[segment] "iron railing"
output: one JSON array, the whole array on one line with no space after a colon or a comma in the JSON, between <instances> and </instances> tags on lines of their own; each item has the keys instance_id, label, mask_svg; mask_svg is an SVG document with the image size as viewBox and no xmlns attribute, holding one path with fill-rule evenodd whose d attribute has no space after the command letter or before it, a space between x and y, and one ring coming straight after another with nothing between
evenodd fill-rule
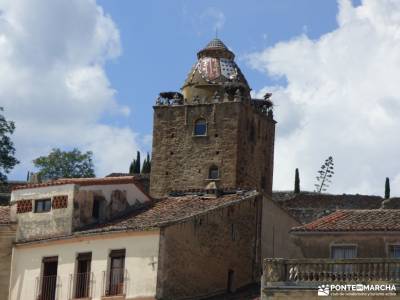
<instances>
[{"instance_id":1,"label":"iron railing","mask_svg":"<svg viewBox=\"0 0 400 300\"><path fill-rule=\"evenodd\" d=\"M128 277L126 269L120 268L116 268L118 269L112 269L108 272L103 271L103 285L102 283L103 291L103 296L110 296L125 295L127 286Z\"/></svg>"},{"instance_id":2,"label":"iron railing","mask_svg":"<svg viewBox=\"0 0 400 300\"><path fill-rule=\"evenodd\" d=\"M266 259L264 262L263 282L267 285L276 282L283 282L295 284L297 283L340 282L400 282L400 259L370 258L356 258L354 259Z\"/></svg>"},{"instance_id":3,"label":"iron railing","mask_svg":"<svg viewBox=\"0 0 400 300\"><path fill-rule=\"evenodd\" d=\"M72 299L89 298L93 297L92 296L93 278L93 274L89 272L84 272L86 273L81 273L71 274L70 277L70 283Z\"/></svg>"},{"instance_id":4,"label":"iron railing","mask_svg":"<svg viewBox=\"0 0 400 300\"><path fill-rule=\"evenodd\" d=\"M59 286L58 285L59 281L59 277L56 275L53 275L49 276L41 276L36 278L36 294L35 299L38 300L56 300Z\"/></svg>"}]
</instances>

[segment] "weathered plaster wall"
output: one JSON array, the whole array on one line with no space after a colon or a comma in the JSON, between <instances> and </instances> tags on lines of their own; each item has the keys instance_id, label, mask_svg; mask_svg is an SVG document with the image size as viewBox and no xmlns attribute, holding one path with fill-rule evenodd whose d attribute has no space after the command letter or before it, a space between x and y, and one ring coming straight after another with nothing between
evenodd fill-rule
<instances>
[{"instance_id":1,"label":"weathered plaster wall","mask_svg":"<svg viewBox=\"0 0 400 300\"><path fill-rule=\"evenodd\" d=\"M11 211L12 219L18 221L17 241L67 235L71 234L74 229L99 221L92 218L93 205L96 197L102 199L101 212L101 216L100 220L106 220L125 212L133 206L149 201L149 197L133 184L92 185L88 186L81 186L74 184L68 184L64 185L57 185L27 189L22 189L13 191L11 201L12 207ZM39 199L50 198L62 195L68 195L68 203L66 208L52 209L48 212L38 213L34 213L35 200ZM32 211L24 213L16 214L16 202L26 199L32 200Z\"/></svg>"},{"instance_id":2,"label":"weathered plaster wall","mask_svg":"<svg viewBox=\"0 0 400 300\"><path fill-rule=\"evenodd\" d=\"M294 241L290 239L290 229L295 226L299 226L300 224L284 211L267 196L266 195L263 199L262 233L262 258L299 258L303 257L300 247L294 243Z\"/></svg>"},{"instance_id":3,"label":"weathered plaster wall","mask_svg":"<svg viewBox=\"0 0 400 300\"><path fill-rule=\"evenodd\" d=\"M381 233L353 233L349 232L344 234L333 234L323 233L316 235L317 234L292 235L293 242L301 248L302 253L305 258L329 258L331 255L331 245L338 245L342 244L347 245L355 245L357 248L357 257L361 258L380 257L388 257L388 245L393 244L400 245L400 233L395 234Z\"/></svg>"},{"instance_id":4,"label":"weathered plaster wall","mask_svg":"<svg viewBox=\"0 0 400 300\"><path fill-rule=\"evenodd\" d=\"M151 199L134 184L114 184L112 185L102 185L80 186L74 200L73 225L74 229L96 222L107 220L124 213L131 208L144 203ZM99 201L99 218L97 219L93 218L93 209L95 201Z\"/></svg>"},{"instance_id":5,"label":"weathered plaster wall","mask_svg":"<svg viewBox=\"0 0 400 300\"><path fill-rule=\"evenodd\" d=\"M11 203L13 207L12 211L15 211L15 203L20 200L28 199L32 200L32 211L15 215L18 223L17 236L16 241L65 235L71 234L72 230L72 223L73 203L74 195L76 190L74 184L67 184L69 185L64 185L44 187L37 188L16 190L12 192ZM52 209L48 212L38 213L34 213L34 201L37 199L50 198L61 195L68 195L68 201L67 208L56 209Z\"/></svg>"},{"instance_id":6,"label":"weathered plaster wall","mask_svg":"<svg viewBox=\"0 0 400 300\"><path fill-rule=\"evenodd\" d=\"M82 186L78 189L81 191L83 190L88 191L100 191L107 201L110 202L113 191L118 190L124 191L126 194L126 198L130 206L138 202L142 203L150 200L149 197L144 194L136 185L132 184L114 184L112 185L102 185Z\"/></svg>"},{"instance_id":7,"label":"weathered plaster wall","mask_svg":"<svg viewBox=\"0 0 400 300\"><path fill-rule=\"evenodd\" d=\"M10 278L11 263L12 245L15 239L16 231L16 224L11 224L9 225L0 225L0 299L8 299L8 295Z\"/></svg>"},{"instance_id":8,"label":"weathered plaster wall","mask_svg":"<svg viewBox=\"0 0 400 300\"><path fill-rule=\"evenodd\" d=\"M236 205L211 212L206 215L184 223L168 227L162 230L160 248L160 258L157 294L158 299L179 299L187 297L194 299L199 296L223 293L227 291L229 269L234 272L232 288L235 289L259 280L260 252L258 240L259 234L257 223L261 214L261 199L253 198Z\"/></svg>"},{"instance_id":9,"label":"weathered plaster wall","mask_svg":"<svg viewBox=\"0 0 400 300\"><path fill-rule=\"evenodd\" d=\"M70 285L70 275L74 273L76 266L76 257L78 253L92 252L92 259L91 270L93 274L93 300L101 300L103 272L107 270L110 250L126 249L126 256L125 265L128 274L127 289L127 299L154 299L156 288L159 235L159 231L152 231L118 235L116 233L95 238L70 241L48 242L34 246L16 247L13 254L10 294L10 300L35 300L36 279L40 274L43 257L58 256L58 265L59 287L57 292L58 300L69 300L72 289Z\"/></svg>"}]
</instances>

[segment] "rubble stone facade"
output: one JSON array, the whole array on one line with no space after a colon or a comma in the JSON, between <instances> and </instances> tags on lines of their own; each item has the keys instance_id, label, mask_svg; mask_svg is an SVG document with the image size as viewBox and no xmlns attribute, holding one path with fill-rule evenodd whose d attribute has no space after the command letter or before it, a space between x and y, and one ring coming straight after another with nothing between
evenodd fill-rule
<instances>
[{"instance_id":1,"label":"rubble stone facade","mask_svg":"<svg viewBox=\"0 0 400 300\"><path fill-rule=\"evenodd\" d=\"M179 224L162 228L160 234L160 250L157 289L157 299L202 299L209 296L235 291L236 289L258 281L260 277L260 247L257 230L260 230L261 207L262 197L255 195L240 203L212 211L201 216L197 216L189 221Z\"/></svg>"}]
</instances>

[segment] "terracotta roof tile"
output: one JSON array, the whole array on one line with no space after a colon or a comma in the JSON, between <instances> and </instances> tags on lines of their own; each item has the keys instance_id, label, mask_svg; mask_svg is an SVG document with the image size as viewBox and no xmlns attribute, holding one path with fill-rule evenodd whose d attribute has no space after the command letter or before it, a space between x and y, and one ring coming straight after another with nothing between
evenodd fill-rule
<instances>
[{"instance_id":1,"label":"terracotta roof tile","mask_svg":"<svg viewBox=\"0 0 400 300\"><path fill-rule=\"evenodd\" d=\"M400 210L396 209L374 209L370 210L339 210L327 216L318 219L302 226L292 228L292 232L332 232L355 231L400 231Z\"/></svg>"},{"instance_id":2,"label":"terracotta roof tile","mask_svg":"<svg viewBox=\"0 0 400 300\"><path fill-rule=\"evenodd\" d=\"M252 199L259 194L255 191L251 191L243 193L224 195L217 198L209 198L202 196L195 196L195 195L175 197L170 197L158 200L154 200L142 207L134 210L124 216L115 219L107 223L93 225L79 230L75 232L71 235L51 237L45 237L34 240L18 241L19 244L42 242L64 239L100 233L131 231L141 231L154 229L182 222L194 217L199 216L216 209L229 206L244 201Z\"/></svg>"},{"instance_id":3,"label":"terracotta roof tile","mask_svg":"<svg viewBox=\"0 0 400 300\"><path fill-rule=\"evenodd\" d=\"M357 195L341 194L337 195L331 194L325 194L309 192L302 192L298 194L294 194L293 192L273 192L273 201L276 203L290 215L300 223L305 224L313 221L340 209L379 209L383 200L381 197L369 195Z\"/></svg>"},{"instance_id":4,"label":"terracotta roof tile","mask_svg":"<svg viewBox=\"0 0 400 300\"><path fill-rule=\"evenodd\" d=\"M133 176L120 176L116 177L92 178L64 178L50 181L41 183L28 184L16 186L12 190L24 189L37 188L51 186L62 185L67 184L90 185L98 185L117 184L132 183L136 182L135 177Z\"/></svg>"},{"instance_id":5,"label":"terracotta roof tile","mask_svg":"<svg viewBox=\"0 0 400 300\"><path fill-rule=\"evenodd\" d=\"M202 196L191 195L187 196L170 197L154 201L145 207L138 209L127 215L111 222L104 224L98 225L93 228L88 228L79 232L82 234L111 231L140 230L144 230L158 227L162 227L171 224L178 223L189 218L200 215L212 210L234 204L258 195L254 190L243 194L230 194L221 196L217 198L209 198Z\"/></svg>"}]
</instances>

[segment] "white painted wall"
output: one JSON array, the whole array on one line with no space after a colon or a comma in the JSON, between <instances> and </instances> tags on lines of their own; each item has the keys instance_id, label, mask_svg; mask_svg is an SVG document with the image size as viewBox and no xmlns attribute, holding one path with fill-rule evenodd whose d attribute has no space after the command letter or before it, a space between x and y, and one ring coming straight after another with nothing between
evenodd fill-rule
<instances>
[{"instance_id":1,"label":"white painted wall","mask_svg":"<svg viewBox=\"0 0 400 300\"><path fill-rule=\"evenodd\" d=\"M72 231L73 201L75 193L75 184L66 184L64 185L59 185L26 189L14 190L11 195L11 207L10 216L11 220L18 222L17 239L22 237L26 238L25 233L32 238L40 237L43 232L43 236L62 235L70 234ZM16 214L16 202L20 200L28 199L32 200L46 198L50 198L61 195L68 195L68 204L67 208L59 209L52 209L48 212L42 213L34 213L35 201L32 202L32 210L33 211L21 214ZM60 228L60 223L57 224L56 219L63 219L62 225ZM21 232L26 229L29 232Z\"/></svg>"},{"instance_id":2,"label":"white painted wall","mask_svg":"<svg viewBox=\"0 0 400 300\"><path fill-rule=\"evenodd\" d=\"M57 300L69 300L70 288L70 274L74 274L77 253L92 252L92 260L91 269L94 277L93 294L93 300L101 300L102 290L103 271L107 271L110 250L126 249L125 267L128 273L127 292L127 298L148 297L155 297L156 291L158 254L159 246L159 230L146 232L133 232L130 234L121 235L117 233L104 235L100 240L97 235L93 240L85 236L85 239L71 241L47 242L47 244L14 247L12 260L10 290L10 300L35 300L36 278L40 276L42 260L43 257L54 256L58 256L58 274L60 281Z\"/></svg>"}]
</instances>

